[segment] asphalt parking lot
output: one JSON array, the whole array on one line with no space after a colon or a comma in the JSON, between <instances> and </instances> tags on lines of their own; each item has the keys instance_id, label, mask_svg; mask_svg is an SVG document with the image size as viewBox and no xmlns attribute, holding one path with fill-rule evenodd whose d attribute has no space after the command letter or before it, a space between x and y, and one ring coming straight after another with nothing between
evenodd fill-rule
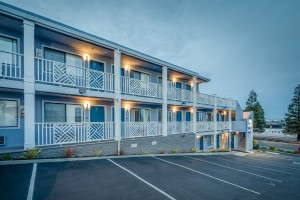
<instances>
[{"instance_id":1,"label":"asphalt parking lot","mask_svg":"<svg viewBox=\"0 0 300 200\"><path fill-rule=\"evenodd\" d=\"M0 165L0 199L32 199L36 200L45 199L148 199L232 199L300 199L300 157L296 156L255 153L244 156L226 155L189 155L142 157L118 158L81 161L10 165Z\"/></svg>"}]
</instances>

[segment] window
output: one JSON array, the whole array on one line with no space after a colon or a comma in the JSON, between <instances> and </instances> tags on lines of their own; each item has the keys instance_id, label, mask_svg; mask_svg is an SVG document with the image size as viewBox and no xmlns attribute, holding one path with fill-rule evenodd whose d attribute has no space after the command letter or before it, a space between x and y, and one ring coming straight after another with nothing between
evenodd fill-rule
<instances>
[{"instance_id":1,"label":"window","mask_svg":"<svg viewBox=\"0 0 300 200\"><path fill-rule=\"evenodd\" d=\"M1 100L0 98L0 127L17 127L18 125L18 102L15 100Z\"/></svg>"},{"instance_id":2,"label":"window","mask_svg":"<svg viewBox=\"0 0 300 200\"><path fill-rule=\"evenodd\" d=\"M17 56L10 53L17 53L17 40L15 39L10 38L2 36L0 36L0 50L9 53L2 53L4 54L1 58L1 62L3 63L7 63L15 65L17 64Z\"/></svg>"},{"instance_id":3,"label":"window","mask_svg":"<svg viewBox=\"0 0 300 200\"><path fill-rule=\"evenodd\" d=\"M162 122L162 110L158 110L158 122Z\"/></svg>"},{"instance_id":4,"label":"window","mask_svg":"<svg viewBox=\"0 0 300 200\"><path fill-rule=\"evenodd\" d=\"M162 84L162 77L158 77L158 84Z\"/></svg>"},{"instance_id":5,"label":"window","mask_svg":"<svg viewBox=\"0 0 300 200\"><path fill-rule=\"evenodd\" d=\"M207 146L211 146L212 144L212 139L213 141L212 136L207 136L206 138Z\"/></svg>"},{"instance_id":6,"label":"window","mask_svg":"<svg viewBox=\"0 0 300 200\"><path fill-rule=\"evenodd\" d=\"M186 88L185 89L187 90L191 90L191 85L187 84L185 84Z\"/></svg>"},{"instance_id":7,"label":"window","mask_svg":"<svg viewBox=\"0 0 300 200\"><path fill-rule=\"evenodd\" d=\"M44 58L47 60L55 61L61 63L65 63L66 65L60 67L60 71L64 72L69 75L82 77L83 75L83 70L81 67L83 66L83 62L82 57L75 55L67 53L61 51L48 48L45 48L44 51ZM53 72L53 63L45 62L44 66L44 70L48 72Z\"/></svg>"},{"instance_id":8,"label":"window","mask_svg":"<svg viewBox=\"0 0 300 200\"><path fill-rule=\"evenodd\" d=\"M173 117L172 111L170 110L168 110L167 114L167 118L168 122L172 122L173 120L172 116Z\"/></svg>"},{"instance_id":9,"label":"window","mask_svg":"<svg viewBox=\"0 0 300 200\"><path fill-rule=\"evenodd\" d=\"M201 112L197 112L196 120L199 121L204 121L203 117L203 113Z\"/></svg>"},{"instance_id":10,"label":"window","mask_svg":"<svg viewBox=\"0 0 300 200\"><path fill-rule=\"evenodd\" d=\"M132 108L130 111L130 115L131 115L130 117L132 122L149 122L150 120L150 109L138 109Z\"/></svg>"},{"instance_id":11,"label":"window","mask_svg":"<svg viewBox=\"0 0 300 200\"><path fill-rule=\"evenodd\" d=\"M51 122L82 122L83 120L83 107L80 105L71 104L55 103L45 103L44 110L44 120L46 123Z\"/></svg>"}]
</instances>

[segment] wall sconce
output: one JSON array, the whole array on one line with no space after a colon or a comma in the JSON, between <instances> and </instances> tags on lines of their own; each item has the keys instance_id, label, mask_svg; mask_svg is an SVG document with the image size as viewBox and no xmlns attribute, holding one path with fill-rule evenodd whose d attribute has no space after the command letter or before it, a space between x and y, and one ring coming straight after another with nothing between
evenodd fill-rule
<instances>
[{"instance_id":1,"label":"wall sconce","mask_svg":"<svg viewBox=\"0 0 300 200\"><path fill-rule=\"evenodd\" d=\"M223 115L226 115L228 113L225 111L223 111Z\"/></svg>"},{"instance_id":2,"label":"wall sconce","mask_svg":"<svg viewBox=\"0 0 300 200\"><path fill-rule=\"evenodd\" d=\"M192 80L190 84L191 86L192 88L193 86L193 82Z\"/></svg>"},{"instance_id":3,"label":"wall sconce","mask_svg":"<svg viewBox=\"0 0 300 200\"><path fill-rule=\"evenodd\" d=\"M128 71L130 70L130 66L128 65L129 64L125 65L125 70Z\"/></svg>"},{"instance_id":4,"label":"wall sconce","mask_svg":"<svg viewBox=\"0 0 300 200\"><path fill-rule=\"evenodd\" d=\"M178 110L174 107L173 110L174 113Z\"/></svg>"},{"instance_id":5,"label":"wall sconce","mask_svg":"<svg viewBox=\"0 0 300 200\"><path fill-rule=\"evenodd\" d=\"M125 105L125 110L129 110L130 108L128 104Z\"/></svg>"},{"instance_id":6,"label":"wall sconce","mask_svg":"<svg viewBox=\"0 0 300 200\"><path fill-rule=\"evenodd\" d=\"M89 61L90 58L88 54L84 54L83 58L85 62L86 61Z\"/></svg>"},{"instance_id":7,"label":"wall sconce","mask_svg":"<svg viewBox=\"0 0 300 200\"><path fill-rule=\"evenodd\" d=\"M191 107L190 112L193 113L193 108L192 109Z\"/></svg>"},{"instance_id":8,"label":"wall sconce","mask_svg":"<svg viewBox=\"0 0 300 200\"><path fill-rule=\"evenodd\" d=\"M198 136L195 137L199 140L200 138L199 134Z\"/></svg>"},{"instance_id":9,"label":"wall sconce","mask_svg":"<svg viewBox=\"0 0 300 200\"><path fill-rule=\"evenodd\" d=\"M177 82L176 81L176 78L173 78L173 83Z\"/></svg>"},{"instance_id":10,"label":"wall sconce","mask_svg":"<svg viewBox=\"0 0 300 200\"><path fill-rule=\"evenodd\" d=\"M84 108L90 108L90 103L89 102L85 102L84 104Z\"/></svg>"}]
</instances>

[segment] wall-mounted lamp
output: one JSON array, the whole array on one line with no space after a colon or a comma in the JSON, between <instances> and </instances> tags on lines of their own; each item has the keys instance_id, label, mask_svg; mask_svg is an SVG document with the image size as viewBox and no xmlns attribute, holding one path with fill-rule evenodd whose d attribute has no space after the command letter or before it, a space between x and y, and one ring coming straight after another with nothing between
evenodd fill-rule
<instances>
[{"instance_id":1,"label":"wall-mounted lamp","mask_svg":"<svg viewBox=\"0 0 300 200\"><path fill-rule=\"evenodd\" d=\"M199 140L200 138L200 136L195 137Z\"/></svg>"},{"instance_id":2,"label":"wall-mounted lamp","mask_svg":"<svg viewBox=\"0 0 300 200\"><path fill-rule=\"evenodd\" d=\"M84 104L84 108L90 108L90 103L89 102L85 102Z\"/></svg>"},{"instance_id":3,"label":"wall-mounted lamp","mask_svg":"<svg viewBox=\"0 0 300 200\"><path fill-rule=\"evenodd\" d=\"M191 107L190 112L193 113L193 108L192 109Z\"/></svg>"},{"instance_id":4,"label":"wall-mounted lamp","mask_svg":"<svg viewBox=\"0 0 300 200\"><path fill-rule=\"evenodd\" d=\"M125 110L129 110L130 108L128 104L125 105Z\"/></svg>"},{"instance_id":5,"label":"wall-mounted lamp","mask_svg":"<svg viewBox=\"0 0 300 200\"><path fill-rule=\"evenodd\" d=\"M178 110L174 107L173 110L174 113Z\"/></svg>"},{"instance_id":6,"label":"wall-mounted lamp","mask_svg":"<svg viewBox=\"0 0 300 200\"><path fill-rule=\"evenodd\" d=\"M84 54L83 58L85 62L86 61L89 61L90 58L88 54Z\"/></svg>"},{"instance_id":7,"label":"wall-mounted lamp","mask_svg":"<svg viewBox=\"0 0 300 200\"><path fill-rule=\"evenodd\" d=\"M128 71L130 70L130 67L127 63L125 66L125 70Z\"/></svg>"},{"instance_id":8,"label":"wall-mounted lamp","mask_svg":"<svg viewBox=\"0 0 300 200\"><path fill-rule=\"evenodd\" d=\"M225 111L223 111L223 115L226 115L228 113Z\"/></svg>"},{"instance_id":9,"label":"wall-mounted lamp","mask_svg":"<svg viewBox=\"0 0 300 200\"><path fill-rule=\"evenodd\" d=\"M177 82L176 81L176 78L173 78L173 83Z\"/></svg>"}]
</instances>

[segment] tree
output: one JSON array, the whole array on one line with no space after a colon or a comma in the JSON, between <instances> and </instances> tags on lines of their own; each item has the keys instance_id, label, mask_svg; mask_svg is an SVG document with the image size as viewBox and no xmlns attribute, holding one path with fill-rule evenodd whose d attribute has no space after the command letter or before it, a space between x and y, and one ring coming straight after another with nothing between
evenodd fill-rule
<instances>
[{"instance_id":1,"label":"tree","mask_svg":"<svg viewBox=\"0 0 300 200\"><path fill-rule=\"evenodd\" d=\"M285 121L286 125L283 131L285 134L296 135L297 135L297 141L300 141L300 83L295 89L294 93L294 97L291 100L291 102L288 107L288 113L285 114Z\"/></svg>"},{"instance_id":2,"label":"tree","mask_svg":"<svg viewBox=\"0 0 300 200\"><path fill-rule=\"evenodd\" d=\"M251 91L248 98L246 102L246 109L245 107L244 111L253 111L254 115L254 117L253 128L255 132L264 132L264 129L266 124L265 122L264 111L260 103L257 99L258 95L257 94L254 90L251 90Z\"/></svg>"}]
</instances>

